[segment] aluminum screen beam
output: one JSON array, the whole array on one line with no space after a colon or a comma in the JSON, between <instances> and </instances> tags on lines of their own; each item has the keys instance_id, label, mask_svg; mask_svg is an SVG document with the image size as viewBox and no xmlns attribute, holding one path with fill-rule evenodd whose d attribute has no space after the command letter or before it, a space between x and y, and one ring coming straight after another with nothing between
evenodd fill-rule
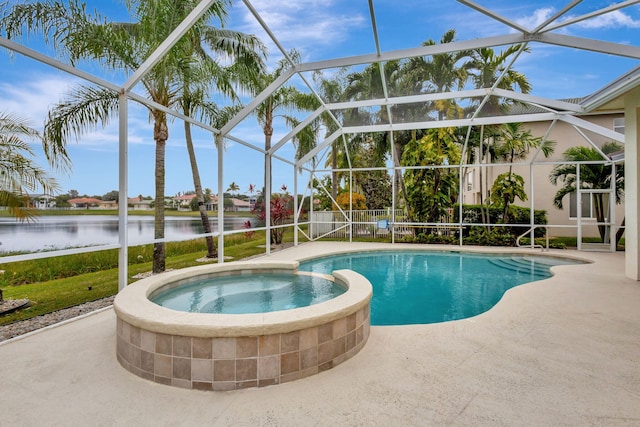
<instances>
[{"instance_id":1,"label":"aluminum screen beam","mask_svg":"<svg viewBox=\"0 0 640 427\"><path fill-rule=\"evenodd\" d=\"M558 120L560 120L583 129L590 131L623 144L625 143L625 135L604 127L595 124L577 117L569 115L560 115Z\"/></svg>"},{"instance_id":2,"label":"aluminum screen beam","mask_svg":"<svg viewBox=\"0 0 640 427\"><path fill-rule=\"evenodd\" d=\"M536 34L529 37L531 41L537 41L543 43L595 52L608 54L636 59L640 59L640 47L635 46L597 40L579 37L553 33L545 33L543 34Z\"/></svg>"},{"instance_id":3,"label":"aluminum screen beam","mask_svg":"<svg viewBox=\"0 0 640 427\"><path fill-rule=\"evenodd\" d=\"M481 13L490 17L495 20L515 29L523 33L527 33L529 31L527 29L512 21L505 18L489 9L483 7L470 0L457 0L458 2L463 4Z\"/></svg>"},{"instance_id":4,"label":"aluminum screen beam","mask_svg":"<svg viewBox=\"0 0 640 427\"><path fill-rule=\"evenodd\" d=\"M430 121L415 123L400 123L392 125L385 124L347 127L342 128L345 134L373 132L385 132L393 130L434 129L452 127L462 127L478 125L484 125L499 124L517 122L526 122L551 121L558 115L554 113L540 113L538 114L512 115L510 116L484 117L472 119L445 120L443 121Z\"/></svg>"},{"instance_id":5,"label":"aluminum screen beam","mask_svg":"<svg viewBox=\"0 0 640 427\"><path fill-rule=\"evenodd\" d=\"M543 29L550 25L556 20L582 2L582 0L574 0L566 6L555 13L551 16L544 22L537 26L531 33L539 33Z\"/></svg>"},{"instance_id":6,"label":"aluminum screen beam","mask_svg":"<svg viewBox=\"0 0 640 427\"><path fill-rule=\"evenodd\" d=\"M381 61L398 60L410 58L414 57L427 56L458 51L475 49L485 47L489 47L522 43L526 41L522 34L509 34L499 36L447 43L392 51L382 52L379 56L375 53L320 61L313 61L298 65L297 71L301 72L343 67L373 63Z\"/></svg>"}]
</instances>

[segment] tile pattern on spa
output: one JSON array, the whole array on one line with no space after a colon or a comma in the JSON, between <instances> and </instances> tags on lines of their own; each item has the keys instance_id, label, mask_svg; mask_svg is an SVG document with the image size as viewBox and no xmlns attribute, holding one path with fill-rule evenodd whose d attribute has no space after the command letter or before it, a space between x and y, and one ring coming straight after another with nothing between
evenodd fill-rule
<instances>
[{"instance_id":1,"label":"tile pattern on spa","mask_svg":"<svg viewBox=\"0 0 640 427\"><path fill-rule=\"evenodd\" d=\"M135 375L155 382L184 388L220 391L273 385L306 377L331 368L355 355L365 344L369 335L369 304L350 315L322 325L287 333L249 337L221 338L201 338L169 335L147 331L131 325L120 319L117 320L117 356L120 364Z\"/></svg>"}]
</instances>

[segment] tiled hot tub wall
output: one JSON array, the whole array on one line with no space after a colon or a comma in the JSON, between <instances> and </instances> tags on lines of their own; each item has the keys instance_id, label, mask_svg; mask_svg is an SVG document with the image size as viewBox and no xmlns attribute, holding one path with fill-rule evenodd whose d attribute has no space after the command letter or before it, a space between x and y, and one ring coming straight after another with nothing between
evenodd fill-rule
<instances>
[{"instance_id":1,"label":"tiled hot tub wall","mask_svg":"<svg viewBox=\"0 0 640 427\"><path fill-rule=\"evenodd\" d=\"M142 329L117 318L117 358L123 367L138 376L159 383L192 389L211 390L228 390L251 387L261 387L298 379L324 371L346 360L356 354L366 343L370 331L369 303L356 311L324 324L290 332L259 336L202 338L163 334Z\"/></svg>"}]
</instances>

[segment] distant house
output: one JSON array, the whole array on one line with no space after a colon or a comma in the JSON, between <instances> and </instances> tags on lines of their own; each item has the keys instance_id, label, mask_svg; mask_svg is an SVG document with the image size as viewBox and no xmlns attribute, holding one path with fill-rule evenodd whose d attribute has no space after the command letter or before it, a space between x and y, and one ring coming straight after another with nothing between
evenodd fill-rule
<instances>
[{"instance_id":1,"label":"distant house","mask_svg":"<svg viewBox=\"0 0 640 427\"><path fill-rule=\"evenodd\" d=\"M71 205L72 209L80 209L99 208L101 205L103 209L106 202L96 198L84 197L79 198L69 199L67 202ZM117 207L117 203L115 206Z\"/></svg>"},{"instance_id":2,"label":"distant house","mask_svg":"<svg viewBox=\"0 0 640 427\"><path fill-rule=\"evenodd\" d=\"M144 199L140 197L137 197L133 198L129 198L128 201L128 207L134 210L149 210L151 209L151 205L153 202L153 200Z\"/></svg>"},{"instance_id":3,"label":"distant house","mask_svg":"<svg viewBox=\"0 0 640 427\"><path fill-rule=\"evenodd\" d=\"M100 209L108 209L113 210L118 209L118 202L116 201L111 200L107 201L100 200L100 203L98 203L97 208Z\"/></svg>"},{"instance_id":4,"label":"distant house","mask_svg":"<svg viewBox=\"0 0 640 427\"><path fill-rule=\"evenodd\" d=\"M232 205L233 206L228 209L228 211L241 212L250 212L252 209L252 204L247 200L242 200L234 198L231 198Z\"/></svg>"},{"instance_id":5,"label":"distant house","mask_svg":"<svg viewBox=\"0 0 640 427\"><path fill-rule=\"evenodd\" d=\"M54 196L46 194L32 194L29 196L31 208L40 209L48 209L56 207L56 201Z\"/></svg>"},{"instance_id":6,"label":"distant house","mask_svg":"<svg viewBox=\"0 0 640 427\"><path fill-rule=\"evenodd\" d=\"M192 200L198 195L194 194L187 194L183 195L176 196L171 199L171 207L176 208L179 210L190 210ZM208 211L217 210L217 196L210 196L209 200L205 202L205 209Z\"/></svg>"},{"instance_id":7,"label":"distant house","mask_svg":"<svg viewBox=\"0 0 640 427\"><path fill-rule=\"evenodd\" d=\"M191 201L198 195L194 194L184 194L186 195L182 195L176 196L172 198L173 204L173 206L177 208L179 210L190 210L190 207Z\"/></svg>"}]
</instances>

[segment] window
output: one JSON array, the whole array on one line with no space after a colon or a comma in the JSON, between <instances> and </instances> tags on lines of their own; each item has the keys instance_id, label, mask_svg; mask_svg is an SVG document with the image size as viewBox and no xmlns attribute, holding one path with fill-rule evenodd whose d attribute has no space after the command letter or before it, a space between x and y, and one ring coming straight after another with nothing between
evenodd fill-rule
<instances>
[{"instance_id":1,"label":"window","mask_svg":"<svg viewBox=\"0 0 640 427\"><path fill-rule=\"evenodd\" d=\"M625 121L624 117L620 118L616 118L614 119L613 128L614 131L623 134L625 133Z\"/></svg>"},{"instance_id":2,"label":"window","mask_svg":"<svg viewBox=\"0 0 640 427\"><path fill-rule=\"evenodd\" d=\"M592 193L584 193L580 195L582 200L581 209L581 217L584 219L595 219L595 212L593 208ZM577 218L577 194L578 193L574 192L569 194L569 217L573 219Z\"/></svg>"},{"instance_id":3,"label":"window","mask_svg":"<svg viewBox=\"0 0 640 427\"><path fill-rule=\"evenodd\" d=\"M467 191L472 191L473 189L473 171L471 171L467 173L466 177L467 187Z\"/></svg>"}]
</instances>

